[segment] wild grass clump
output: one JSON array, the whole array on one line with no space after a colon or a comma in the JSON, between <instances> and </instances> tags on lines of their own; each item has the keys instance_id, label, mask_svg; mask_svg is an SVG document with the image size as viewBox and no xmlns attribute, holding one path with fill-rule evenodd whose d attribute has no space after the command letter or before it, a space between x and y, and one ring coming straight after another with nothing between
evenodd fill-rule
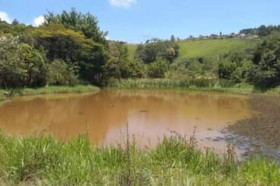
<instances>
[{"instance_id":1,"label":"wild grass clump","mask_svg":"<svg viewBox=\"0 0 280 186\"><path fill-rule=\"evenodd\" d=\"M248 161L238 162L235 157L233 149L229 146L227 152L223 155L217 155L210 149L201 150L197 148L194 138L187 139L183 137L175 135L169 138L164 138L162 142L154 149L139 149L135 143L127 143L127 146L108 147L98 148L91 145L85 136L78 137L78 138L66 143L60 142L51 137L30 137L25 139L21 139L16 137L5 137L0 134L0 182L13 185L22 184L32 185L36 184L45 185L217 185L280 185L280 167L272 161L264 159L252 159Z\"/></svg>"},{"instance_id":2,"label":"wild grass clump","mask_svg":"<svg viewBox=\"0 0 280 186\"><path fill-rule=\"evenodd\" d=\"M2 101L6 99L6 91L0 89L0 101Z\"/></svg>"},{"instance_id":3,"label":"wild grass clump","mask_svg":"<svg viewBox=\"0 0 280 186\"><path fill-rule=\"evenodd\" d=\"M76 85L74 86L49 86L38 88L30 88L12 89L8 89L6 90L0 89L0 101L3 100L7 99L7 97L16 96L34 95L45 94L49 94L68 93L77 93L90 92L94 92L100 90L98 87L90 85Z\"/></svg>"},{"instance_id":4,"label":"wild grass clump","mask_svg":"<svg viewBox=\"0 0 280 186\"><path fill-rule=\"evenodd\" d=\"M26 182L35 184L39 181L45 184L58 185L65 184L76 185L80 184L101 183L103 184L107 181L106 176L113 178L119 167L124 161L124 155L122 150L117 148L99 149L92 147L85 137L80 137L68 143L64 144L51 137L32 137L25 139L20 139L12 137L5 138L1 136L0 149L0 178L7 180L14 184L24 183Z\"/></svg>"},{"instance_id":5,"label":"wild grass clump","mask_svg":"<svg viewBox=\"0 0 280 186\"><path fill-rule=\"evenodd\" d=\"M248 94L255 94L276 95L280 95L280 86L271 89L263 90L257 88L252 85L245 83L234 84L234 83L228 80L208 79L186 80L182 80L160 79L122 79L120 80L115 80L110 82L108 86L112 88L123 89L183 89L197 91L204 91L225 92L229 93Z\"/></svg>"},{"instance_id":6,"label":"wild grass clump","mask_svg":"<svg viewBox=\"0 0 280 186\"><path fill-rule=\"evenodd\" d=\"M208 79L188 80L179 80L161 79L121 79L123 80L118 80L110 82L109 87L124 88L180 88L209 87L213 87L217 85L217 80Z\"/></svg>"},{"instance_id":7,"label":"wild grass clump","mask_svg":"<svg viewBox=\"0 0 280 186\"><path fill-rule=\"evenodd\" d=\"M175 88L191 90L205 91L228 92L237 93L241 93L246 94L255 92L254 88L252 85L244 84L234 84L231 82L226 80L208 79L179 80L163 79L124 79L120 80L110 81L109 87L121 89L173 89Z\"/></svg>"},{"instance_id":8,"label":"wild grass clump","mask_svg":"<svg viewBox=\"0 0 280 186\"><path fill-rule=\"evenodd\" d=\"M267 90L267 94L270 95L280 95L280 86Z\"/></svg>"},{"instance_id":9,"label":"wild grass clump","mask_svg":"<svg viewBox=\"0 0 280 186\"><path fill-rule=\"evenodd\" d=\"M98 91L99 89L98 87L90 85L77 85L75 86L49 86L41 88L35 89L29 88L25 88L21 90L22 94L25 95L41 94L64 93L78 93L89 92Z\"/></svg>"}]
</instances>

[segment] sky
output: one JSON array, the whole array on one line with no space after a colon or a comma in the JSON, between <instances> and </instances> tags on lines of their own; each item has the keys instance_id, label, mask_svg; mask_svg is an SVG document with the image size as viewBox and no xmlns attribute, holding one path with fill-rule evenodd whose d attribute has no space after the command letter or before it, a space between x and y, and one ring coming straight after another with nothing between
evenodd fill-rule
<instances>
[{"instance_id":1,"label":"sky","mask_svg":"<svg viewBox=\"0 0 280 186\"><path fill-rule=\"evenodd\" d=\"M110 32L108 37L112 40L126 41L130 43L139 43L151 38L157 38L166 39L173 35L176 37L185 38L191 35L196 36L203 35L218 34L221 32L225 34L237 32L241 29L255 27L262 25L276 25L280 24L280 0L0 0L0 19L10 22L15 18L22 23L38 26L44 21L43 15L50 11L55 13L59 13L63 10L69 10L73 7L84 13L90 12L97 17L101 30Z\"/></svg>"}]
</instances>

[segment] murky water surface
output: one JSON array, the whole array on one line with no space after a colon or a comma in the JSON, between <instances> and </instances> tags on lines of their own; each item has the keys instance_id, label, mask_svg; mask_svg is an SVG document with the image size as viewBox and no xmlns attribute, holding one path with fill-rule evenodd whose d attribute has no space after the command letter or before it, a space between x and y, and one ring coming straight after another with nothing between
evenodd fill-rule
<instances>
[{"instance_id":1,"label":"murky water surface","mask_svg":"<svg viewBox=\"0 0 280 186\"><path fill-rule=\"evenodd\" d=\"M121 143L124 139L128 130L130 136L133 136L138 144L143 147L156 145L164 135L170 136L173 130L182 135L190 135L195 131L199 145L214 147L220 150L225 146L224 140L208 140L211 139L222 139L223 135L220 131L229 125L235 124L239 120L249 119L254 116L254 111L251 110L249 98L245 96L213 93L199 93L169 90L167 91L160 90L156 91L130 91L104 90L95 94L74 94L56 95L24 97L14 98L10 101L3 103L0 107L0 127L5 134L10 135L28 136L32 135L45 133L50 134L61 140L66 141L71 139L79 135L88 135L91 142L96 145L113 145Z\"/></svg>"}]
</instances>

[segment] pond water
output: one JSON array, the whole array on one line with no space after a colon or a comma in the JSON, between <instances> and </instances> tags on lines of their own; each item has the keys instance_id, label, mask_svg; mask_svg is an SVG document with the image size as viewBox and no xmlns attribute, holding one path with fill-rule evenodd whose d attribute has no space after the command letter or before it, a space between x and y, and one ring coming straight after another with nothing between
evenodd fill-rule
<instances>
[{"instance_id":1,"label":"pond water","mask_svg":"<svg viewBox=\"0 0 280 186\"><path fill-rule=\"evenodd\" d=\"M208 140L211 139L223 139L223 134L221 131L228 126L234 124L240 120L249 119L253 117L255 113L250 106L250 98L245 96L215 93L178 91L174 90L142 91L135 90L103 90L94 94L71 94L21 97L14 98L0 106L0 127L4 134L10 135L27 136L41 134L50 134L61 140L66 141L71 139L79 135L88 135L90 143L101 146L121 144L124 140L128 132L141 147L153 147L161 140L163 136L170 136L175 131L177 134L189 136L194 133L199 145L213 147L218 150L223 150L226 144L225 140Z\"/></svg>"}]
</instances>

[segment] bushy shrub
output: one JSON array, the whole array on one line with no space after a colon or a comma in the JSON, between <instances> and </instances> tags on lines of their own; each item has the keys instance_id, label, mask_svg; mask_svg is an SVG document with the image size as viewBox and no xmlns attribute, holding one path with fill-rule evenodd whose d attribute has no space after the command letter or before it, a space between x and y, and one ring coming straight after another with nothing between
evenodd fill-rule
<instances>
[{"instance_id":1,"label":"bushy shrub","mask_svg":"<svg viewBox=\"0 0 280 186\"><path fill-rule=\"evenodd\" d=\"M211 79L215 78L215 73L216 69L215 65L213 65L211 60L202 58L183 58L176 60L170 67L169 72L165 75L168 75L166 77L171 79L178 80L178 79L182 80L201 79Z\"/></svg>"},{"instance_id":2,"label":"bushy shrub","mask_svg":"<svg viewBox=\"0 0 280 186\"><path fill-rule=\"evenodd\" d=\"M76 75L75 76L75 71L76 67L74 66L69 65L65 62L62 60L54 60L49 66L49 68L48 81L50 85L73 85L77 83L78 81L78 79Z\"/></svg>"},{"instance_id":3,"label":"bushy shrub","mask_svg":"<svg viewBox=\"0 0 280 186\"><path fill-rule=\"evenodd\" d=\"M156 61L148 65L148 69L147 72L149 77L154 78L162 78L166 75L165 74L168 70L169 65L168 61L167 61L163 59L157 58Z\"/></svg>"},{"instance_id":4,"label":"bushy shrub","mask_svg":"<svg viewBox=\"0 0 280 186\"><path fill-rule=\"evenodd\" d=\"M257 87L262 88L267 88L274 87L280 85L280 34L269 37L260 44L257 46L254 52L253 61L254 64L252 68L249 73L249 80L257 86Z\"/></svg>"},{"instance_id":5,"label":"bushy shrub","mask_svg":"<svg viewBox=\"0 0 280 186\"><path fill-rule=\"evenodd\" d=\"M24 64L27 72L27 76L25 85L30 87L34 87L43 86L47 84L47 76L48 70L44 55L39 51L35 49L31 46L27 44L22 44L19 51L19 55L21 60Z\"/></svg>"},{"instance_id":6,"label":"bushy shrub","mask_svg":"<svg viewBox=\"0 0 280 186\"><path fill-rule=\"evenodd\" d=\"M218 72L219 78L229 80L235 83L239 83L247 81L249 72L252 67L252 60L251 62L252 55L250 52L246 54L246 51L242 51L236 50L235 51L231 51L220 57L219 62L218 68Z\"/></svg>"},{"instance_id":7,"label":"bushy shrub","mask_svg":"<svg viewBox=\"0 0 280 186\"><path fill-rule=\"evenodd\" d=\"M25 85L25 81L28 75L25 63L21 59L19 53L20 55L20 44L18 38L8 34L9 35L4 35L0 36L0 87L6 88L13 87L22 87Z\"/></svg>"},{"instance_id":8,"label":"bushy shrub","mask_svg":"<svg viewBox=\"0 0 280 186\"><path fill-rule=\"evenodd\" d=\"M167 41L156 39L153 39L146 41L147 42L143 45L138 45L135 57L143 62L148 64L153 62L158 58L162 58L170 62L171 64L179 55L179 47L176 43L171 41Z\"/></svg>"},{"instance_id":9,"label":"bushy shrub","mask_svg":"<svg viewBox=\"0 0 280 186\"><path fill-rule=\"evenodd\" d=\"M18 38L11 35L2 35L0 38L0 87L5 88L16 88L28 86L29 87L34 87L43 86L47 84L47 78L48 70L45 58L44 53L35 49L32 45L24 44L20 43Z\"/></svg>"},{"instance_id":10,"label":"bushy shrub","mask_svg":"<svg viewBox=\"0 0 280 186\"><path fill-rule=\"evenodd\" d=\"M108 82L112 80L113 79L118 79L125 78L123 79L130 78L139 78L143 76L143 72L144 66L143 68L143 63L137 60L134 60L128 59L128 51L127 46L125 43L121 42L110 42L109 45L109 58L105 64L102 69L103 70L104 78Z\"/></svg>"},{"instance_id":11,"label":"bushy shrub","mask_svg":"<svg viewBox=\"0 0 280 186\"><path fill-rule=\"evenodd\" d=\"M125 78L140 78L144 76L145 76L145 71L144 64L142 62L135 60L130 60L128 61L123 65L121 69L122 73L122 77Z\"/></svg>"}]
</instances>

